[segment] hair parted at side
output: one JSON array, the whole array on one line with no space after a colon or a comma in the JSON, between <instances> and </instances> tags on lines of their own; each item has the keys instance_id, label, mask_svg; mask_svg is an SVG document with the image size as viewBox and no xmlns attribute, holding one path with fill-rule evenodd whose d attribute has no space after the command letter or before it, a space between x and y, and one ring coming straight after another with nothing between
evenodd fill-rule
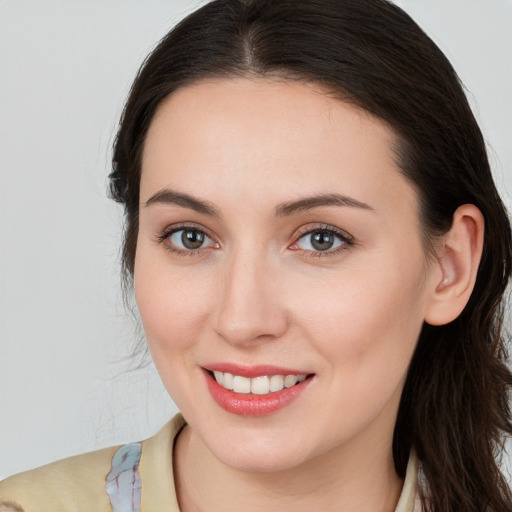
<instances>
[{"instance_id":1,"label":"hair parted at side","mask_svg":"<svg viewBox=\"0 0 512 512\"><path fill-rule=\"evenodd\" d=\"M209 77L261 76L310 82L386 121L399 136L400 144L396 149L401 170L418 191L426 248L434 237L448 231L456 208L469 202L480 208L485 220L484 250L473 294L460 317L446 326L424 326L406 380L394 434L393 451L397 473L403 478L410 449L415 449L425 479L424 510L431 512L511 512L512 495L496 458L503 446L503 436L512 434L512 423L509 396L512 385L512 375L506 364L506 344L502 327L504 296L512 270L512 239L510 222L492 178L482 134L474 118L457 75L446 57L406 13L386 0L212 0L179 23L159 44L144 62L130 91L114 146L114 168L110 177L111 196L125 205L126 227L123 260L126 279L133 275L138 227L139 191L142 151L147 130L161 101L178 88Z\"/></svg>"}]
</instances>

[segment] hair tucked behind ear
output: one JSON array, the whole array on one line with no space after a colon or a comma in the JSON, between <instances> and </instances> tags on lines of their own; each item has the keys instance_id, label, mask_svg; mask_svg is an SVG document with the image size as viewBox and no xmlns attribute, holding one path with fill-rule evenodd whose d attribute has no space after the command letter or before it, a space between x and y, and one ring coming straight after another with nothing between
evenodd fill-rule
<instances>
[{"instance_id":1,"label":"hair tucked behind ear","mask_svg":"<svg viewBox=\"0 0 512 512\"><path fill-rule=\"evenodd\" d=\"M349 101L387 122L398 134L402 143L396 150L401 170L418 191L426 243L449 229L454 211L462 204L471 203L479 208L485 219L484 251L474 291L462 315L450 324L436 327L424 325L407 377L394 434L393 450L397 474L403 477L410 449L416 450L425 480L422 499L428 512L511 512L512 504L511 492L496 462L504 435L512 434L509 394L512 387L512 376L506 365L505 339L502 332L503 298L512 270L512 238L509 220L492 178L481 133L472 114L457 75L442 52L401 9L384 0L215 0L187 17L164 38L142 66L127 101L114 148L115 167L110 179L113 198L125 204L127 222L123 259L127 277L133 274L137 234L141 154L147 130L161 101L178 88L204 78L255 75L319 83L344 101Z\"/></svg>"}]
</instances>

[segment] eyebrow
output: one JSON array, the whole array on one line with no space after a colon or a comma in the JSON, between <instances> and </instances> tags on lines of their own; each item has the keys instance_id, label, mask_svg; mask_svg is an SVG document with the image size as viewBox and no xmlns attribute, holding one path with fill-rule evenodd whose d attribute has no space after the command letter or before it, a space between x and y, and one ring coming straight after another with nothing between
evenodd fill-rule
<instances>
[{"instance_id":1,"label":"eyebrow","mask_svg":"<svg viewBox=\"0 0 512 512\"><path fill-rule=\"evenodd\" d=\"M287 216L324 206L333 206L358 208L371 211L375 209L365 203L344 195L338 194L322 194L282 203L276 206L274 212L277 217ZM212 203L195 198L185 193L178 192L171 189L162 189L149 198L144 205L147 207L153 204L165 204L181 206L209 216L213 216L220 217L220 213Z\"/></svg>"},{"instance_id":2,"label":"eyebrow","mask_svg":"<svg viewBox=\"0 0 512 512\"><path fill-rule=\"evenodd\" d=\"M220 215L217 209L209 202L197 199L187 194L178 192L170 189L162 189L149 198L144 205L147 207L153 204L164 204L181 206L209 216L215 216L219 217Z\"/></svg>"},{"instance_id":3,"label":"eyebrow","mask_svg":"<svg viewBox=\"0 0 512 512\"><path fill-rule=\"evenodd\" d=\"M279 205L275 208L275 216L287 216L296 213L302 212L319 207L326 206L353 207L371 211L376 211L372 207L365 203L350 197L339 194L327 194L309 197L306 197L301 199L283 203Z\"/></svg>"}]
</instances>

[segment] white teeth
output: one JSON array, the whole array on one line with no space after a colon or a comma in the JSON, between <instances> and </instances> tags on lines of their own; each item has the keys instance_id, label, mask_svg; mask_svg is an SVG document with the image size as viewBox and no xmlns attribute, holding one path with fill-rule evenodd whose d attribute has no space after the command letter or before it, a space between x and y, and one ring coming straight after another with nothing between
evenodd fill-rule
<instances>
[{"instance_id":1,"label":"white teeth","mask_svg":"<svg viewBox=\"0 0 512 512\"><path fill-rule=\"evenodd\" d=\"M272 375L270 379L270 391L273 392L282 390L284 387L284 377L281 375Z\"/></svg>"},{"instance_id":2,"label":"white teeth","mask_svg":"<svg viewBox=\"0 0 512 512\"><path fill-rule=\"evenodd\" d=\"M246 393L244 394L250 393L251 389L251 379L240 376L236 375L238 376L234 376L233 383L233 390L237 393Z\"/></svg>"},{"instance_id":3,"label":"white teeth","mask_svg":"<svg viewBox=\"0 0 512 512\"><path fill-rule=\"evenodd\" d=\"M224 385L224 375L223 373L218 371L214 371L214 375L216 380L220 385Z\"/></svg>"},{"instance_id":4,"label":"white teeth","mask_svg":"<svg viewBox=\"0 0 512 512\"><path fill-rule=\"evenodd\" d=\"M284 380L284 386L287 388L291 387L296 384L298 380L298 376L292 375L287 375Z\"/></svg>"},{"instance_id":5,"label":"white teeth","mask_svg":"<svg viewBox=\"0 0 512 512\"><path fill-rule=\"evenodd\" d=\"M232 374L228 373L224 373L223 382L224 383L222 383L217 380L217 382L225 387L226 389L231 390L233 389L233 382L234 378Z\"/></svg>"},{"instance_id":6,"label":"white teeth","mask_svg":"<svg viewBox=\"0 0 512 512\"><path fill-rule=\"evenodd\" d=\"M266 376L260 376L262 377L251 378L251 393L261 395L269 393L270 385L269 378Z\"/></svg>"},{"instance_id":7,"label":"white teeth","mask_svg":"<svg viewBox=\"0 0 512 512\"><path fill-rule=\"evenodd\" d=\"M218 384L229 390L233 390L235 393L263 395L273 392L281 391L282 389L291 387L298 383L303 382L307 376L306 374L296 375L285 375L260 376L253 378L248 378L218 371L214 371L214 377Z\"/></svg>"}]
</instances>

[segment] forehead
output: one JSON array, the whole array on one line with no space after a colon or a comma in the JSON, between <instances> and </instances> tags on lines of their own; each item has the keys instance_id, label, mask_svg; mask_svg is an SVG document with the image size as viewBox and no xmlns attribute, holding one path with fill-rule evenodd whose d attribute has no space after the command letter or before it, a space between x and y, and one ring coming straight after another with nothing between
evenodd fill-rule
<instances>
[{"instance_id":1,"label":"forehead","mask_svg":"<svg viewBox=\"0 0 512 512\"><path fill-rule=\"evenodd\" d=\"M259 191L266 199L287 200L282 196L304 195L305 189L310 193L338 192L351 195L365 202L375 201L377 206L384 191L389 199L414 200L414 192L398 168L394 148L398 142L397 136L387 124L355 106L331 97L318 86L281 80L236 78L232 79L202 81L175 91L160 105L148 131L142 161L141 199L160 187L181 188L207 195L213 190L252 197Z\"/></svg>"}]
</instances>

